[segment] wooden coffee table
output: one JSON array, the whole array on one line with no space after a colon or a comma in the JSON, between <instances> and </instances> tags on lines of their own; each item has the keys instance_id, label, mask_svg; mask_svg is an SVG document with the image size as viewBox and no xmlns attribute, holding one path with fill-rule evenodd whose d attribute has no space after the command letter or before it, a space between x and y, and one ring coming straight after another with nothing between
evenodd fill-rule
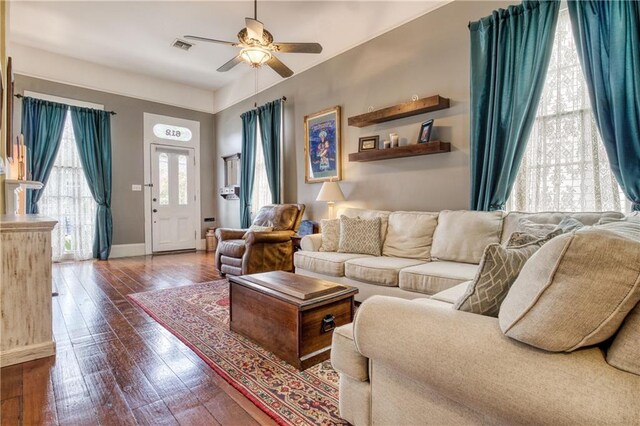
<instances>
[{"instance_id":1,"label":"wooden coffee table","mask_svg":"<svg viewBox=\"0 0 640 426\"><path fill-rule=\"evenodd\" d=\"M240 276L229 276L230 288L230 326L231 330L249 338L301 371L329 358L333 329L353 321L354 311L354 295L359 292L357 288L281 271L275 271L257 274Z\"/></svg>"}]
</instances>

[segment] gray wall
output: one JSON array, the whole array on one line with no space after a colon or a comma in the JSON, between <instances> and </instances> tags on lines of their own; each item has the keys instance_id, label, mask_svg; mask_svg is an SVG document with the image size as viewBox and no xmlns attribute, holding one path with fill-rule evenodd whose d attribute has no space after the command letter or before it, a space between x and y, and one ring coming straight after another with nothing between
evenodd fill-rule
<instances>
[{"instance_id":1,"label":"gray wall","mask_svg":"<svg viewBox=\"0 0 640 426\"><path fill-rule=\"evenodd\" d=\"M215 169L217 165L215 153L213 115L209 114L142 100L19 75L15 78L15 93L21 93L25 90L95 103L104 105L105 109L116 111L118 115L112 116L112 154L113 160L112 187L112 205L114 229L113 244L123 244L144 243L144 192L132 192L131 184L144 184L143 169L143 112L151 113L192 120L200 122L201 148L200 156L201 162L201 209L202 219L216 215L217 192L215 184ZM18 99L15 103L15 128L19 133L21 114L21 103ZM201 228L204 236L206 227L203 221Z\"/></svg>"},{"instance_id":2,"label":"gray wall","mask_svg":"<svg viewBox=\"0 0 640 426\"><path fill-rule=\"evenodd\" d=\"M468 22L488 15L497 8L508 6L509 2L456 1L380 36L260 93L257 98L258 105L285 95L287 99L285 116L284 189L285 202L299 202L307 204L307 218L320 219L326 215L326 204L314 201L322 184L304 184L304 116L335 105L342 106L342 145L343 179L340 183L347 201L338 205L394 210L418 210L463 209L469 206L469 39ZM381 140L388 139L388 134L394 132L412 142L416 141L421 121L434 117L435 125L432 138L452 142L452 153L365 163L348 163L348 153L357 152L359 136L380 135ZM411 100L413 93L421 97L438 94L451 99L451 109L359 129L347 126L347 117L367 112L369 106L380 108ZM221 156L241 151L241 113L251 108L256 99L252 98L215 114L216 164L221 165ZM219 200L218 222L221 226L234 227L239 226L239 202ZM217 167L218 187L223 181L223 167ZM281 55L285 63L287 55ZM259 72L273 72L267 69Z\"/></svg>"}]
</instances>

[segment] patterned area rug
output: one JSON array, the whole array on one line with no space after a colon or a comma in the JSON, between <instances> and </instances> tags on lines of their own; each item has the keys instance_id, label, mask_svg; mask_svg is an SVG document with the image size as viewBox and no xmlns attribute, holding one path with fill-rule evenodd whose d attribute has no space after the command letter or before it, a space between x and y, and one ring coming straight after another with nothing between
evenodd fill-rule
<instances>
[{"instance_id":1,"label":"patterned area rug","mask_svg":"<svg viewBox=\"0 0 640 426\"><path fill-rule=\"evenodd\" d=\"M258 407L281 425L321 425L348 424L338 416L338 374L332 369L329 360L301 372L249 340L229 330L228 285L226 279L213 282L134 294L129 297L152 317L192 349L214 370L249 399Z\"/></svg>"}]
</instances>

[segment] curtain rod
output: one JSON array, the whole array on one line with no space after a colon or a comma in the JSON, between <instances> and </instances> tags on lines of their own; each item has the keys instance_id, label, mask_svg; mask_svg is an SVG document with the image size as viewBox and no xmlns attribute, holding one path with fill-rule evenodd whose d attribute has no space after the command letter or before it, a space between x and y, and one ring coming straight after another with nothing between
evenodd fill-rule
<instances>
[{"instance_id":1,"label":"curtain rod","mask_svg":"<svg viewBox=\"0 0 640 426\"><path fill-rule=\"evenodd\" d=\"M20 94L15 94L14 96L17 98L24 98L24 96ZM108 113L112 115L116 115L118 114L114 111L105 111Z\"/></svg>"},{"instance_id":2,"label":"curtain rod","mask_svg":"<svg viewBox=\"0 0 640 426\"><path fill-rule=\"evenodd\" d=\"M286 100L288 99L284 96L280 97L282 98L275 99L278 100L278 99L284 102L288 101ZM257 108L257 104L258 103L254 102L254 108Z\"/></svg>"}]
</instances>

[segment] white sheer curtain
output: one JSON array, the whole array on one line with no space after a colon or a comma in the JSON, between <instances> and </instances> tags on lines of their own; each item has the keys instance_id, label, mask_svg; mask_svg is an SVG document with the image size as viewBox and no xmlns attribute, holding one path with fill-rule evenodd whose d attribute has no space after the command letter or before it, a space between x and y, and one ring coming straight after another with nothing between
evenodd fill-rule
<instances>
[{"instance_id":1,"label":"white sheer curtain","mask_svg":"<svg viewBox=\"0 0 640 426\"><path fill-rule=\"evenodd\" d=\"M254 186L252 198L252 203L251 207L252 217L260 210L260 208L266 205L272 204L272 196L268 181L261 136L259 123L258 122L256 133L257 131L256 140L257 138L255 171L254 180Z\"/></svg>"},{"instance_id":2,"label":"white sheer curtain","mask_svg":"<svg viewBox=\"0 0 640 426\"><path fill-rule=\"evenodd\" d=\"M531 136L511 195L507 205L508 210L534 211L603 211L608 210L623 211L625 206L624 196L611 171L603 144L598 133L591 109L585 80L580 65L571 29L568 11L566 9L560 12L551 59L542 96Z\"/></svg>"},{"instance_id":3,"label":"white sheer curtain","mask_svg":"<svg viewBox=\"0 0 640 426\"><path fill-rule=\"evenodd\" d=\"M52 233L52 247L53 261L76 260L84 260L92 258L92 250L95 228L96 204L89 190L78 154L69 111L67 114L60 147L51 173L39 204L40 213L59 221Z\"/></svg>"}]
</instances>

